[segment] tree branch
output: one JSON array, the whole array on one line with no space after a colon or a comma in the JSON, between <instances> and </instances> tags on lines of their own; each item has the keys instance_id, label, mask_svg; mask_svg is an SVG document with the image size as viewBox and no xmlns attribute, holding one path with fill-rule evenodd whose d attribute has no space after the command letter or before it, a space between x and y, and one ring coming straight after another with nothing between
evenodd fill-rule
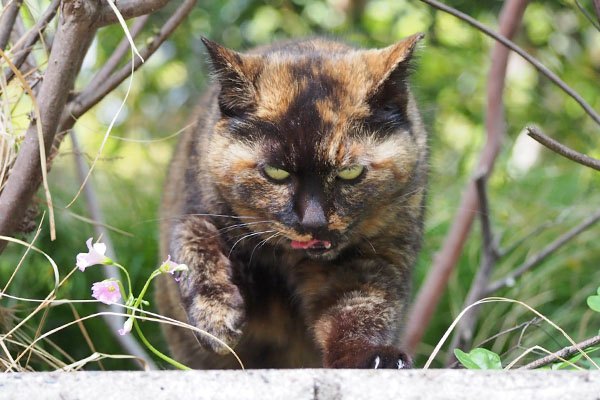
<instances>
[{"instance_id":1,"label":"tree branch","mask_svg":"<svg viewBox=\"0 0 600 400\"><path fill-rule=\"evenodd\" d=\"M557 361L561 358L565 359L570 357L574 355L579 352L579 348L584 350L587 348L600 344L600 334L577 344L577 346L568 346L564 348L559 351L547 356L532 362L526 365L519 368L520 369L534 369L542 367Z\"/></svg>"},{"instance_id":2,"label":"tree branch","mask_svg":"<svg viewBox=\"0 0 600 400\"><path fill-rule=\"evenodd\" d=\"M498 41L508 48L520 55L560 88L577 102L596 123L600 124L600 116L580 95L540 62L509 39L504 35L495 32L471 17L453 8L443 4L435 0L419 0L450 14L468 23L487 35ZM595 4L600 4L600 0L595 0Z\"/></svg>"},{"instance_id":3,"label":"tree branch","mask_svg":"<svg viewBox=\"0 0 600 400\"><path fill-rule=\"evenodd\" d=\"M109 78L104 81L100 87L87 86L69 105L68 112L63 114L60 131L65 132L73 126L74 121L105 97L109 93L125 80L131 73L131 65L124 65L115 73ZM147 45L140 53L144 59L148 59L173 32L187 16L198 0L185 0ZM139 57L135 57L134 62L134 70L136 70L143 64ZM67 120L71 120L70 124Z\"/></svg>"},{"instance_id":4,"label":"tree branch","mask_svg":"<svg viewBox=\"0 0 600 400\"><path fill-rule=\"evenodd\" d=\"M55 16L60 4L60 0L53 0L52 2L37 22L15 45L11 51L11 54L19 52L13 63L19 69L30 53L33 47L43 33L48 24ZM6 83L10 81L14 76L13 71L9 69L5 74Z\"/></svg>"},{"instance_id":5,"label":"tree branch","mask_svg":"<svg viewBox=\"0 0 600 400\"><path fill-rule=\"evenodd\" d=\"M600 171L600 160L591 157L578 152L564 145L552 138L546 135L538 128L534 126L530 126L526 128L529 136L543 145L557 153L567 158L580 164L594 169Z\"/></svg>"},{"instance_id":6,"label":"tree branch","mask_svg":"<svg viewBox=\"0 0 600 400\"><path fill-rule=\"evenodd\" d=\"M4 51L8 43L9 39L23 0L9 0L7 1L3 1L5 8L0 16L0 50Z\"/></svg>"},{"instance_id":7,"label":"tree branch","mask_svg":"<svg viewBox=\"0 0 600 400\"><path fill-rule=\"evenodd\" d=\"M485 173L481 172L476 178L475 182L477 190L478 199L482 229L483 246L482 253L482 261L474 279L468 294L464 302L463 309L483 298L493 270L499 257L497 248L494 240L489 213L489 207L486 188L486 178ZM458 348L464 350L471 342L475 326L479 312L479 307L473 307L466 313L465 313L457 325L455 331L450 347L451 350ZM449 352L446 361L447 366L455 362L455 358L453 352Z\"/></svg>"},{"instance_id":8,"label":"tree branch","mask_svg":"<svg viewBox=\"0 0 600 400\"><path fill-rule=\"evenodd\" d=\"M157 369L156 365L132 335L119 335L118 330L123 327L126 319L122 316L104 316L105 321L109 327L112 334L126 352L145 361L149 368L153 370ZM84 189L84 194L91 218L99 223L94 225L94 230L97 237L103 237L103 242L107 248L107 256L114 259L115 255L114 248L111 240L110 233L106 228L100 206L98 202L93 183L90 179ZM75 134L71 131L71 138L73 145L78 176L82 182L87 175L88 169L81 154L81 149ZM115 265L106 265L102 270L106 279L114 278L123 282L120 271ZM123 310L115 305L110 305L108 310L119 314Z\"/></svg>"},{"instance_id":9,"label":"tree branch","mask_svg":"<svg viewBox=\"0 0 600 400\"><path fill-rule=\"evenodd\" d=\"M600 0L593 0L592 5L593 3L594 10L597 17L599 24L600 22Z\"/></svg>"},{"instance_id":10,"label":"tree branch","mask_svg":"<svg viewBox=\"0 0 600 400\"><path fill-rule=\"evenodd\" d=\"M119 0L114 2L117 8L125 20L148 14L154 13L163 7L172 0ZM118 22L118 19L111 7L107 4L105 4L100 12L100 16L96 23L96 27L100 27L112 24Z\"/></svg>"},{"instance_id":11,"label":"tree branch","mask_svg":"<svg viewBox=\"0 0 600 400\"><path fill-rule=\"evenodd\" d=\"M430 319L446 286L448 280L457 262L471 227L477 208L477 195L475 185L472 180L466 188L451 227L444 241L442 248L436 257L427 277L418 294L409 316L404 342L405 349L409 354L413 354L424 333ZM481 152L476 171L485 171L486 176L490 173L500 150L505 128L504 124L502 99L509 51L502 45L496 43L491 53L491 66L488 78L488 86L486 120L487 140ZM510 0L504 3L500 18L500 33L509 38L515 35L528 2L527 0Z\"/></svg>"},{"instance_id":12,"label":"tree branch","mask_svg":"<svg viewBox=\"0 0 600 400\"><path fill-rule=\"evenodd\" d=\"M31 122L5 186L0 196L0 235L11 236L22 219L24 213L41 181L40 145L35 124L42 124L43 139L47 155L53 142L60 116L64 108L68 94L72 89L85 54L96 30L92 23L96 10L94 6L97 2L82 2L74 0L64 0L54 46L51 52L43 83L37 98L40 114L40 120ZM0 251L4 248L7 242L1 242Z\"/></svg>"},{"instance_id":13,"label":"tree branch","mask_svg":"<svg viewBox=\"0 0 600 400\"><path fill-rule=\"evenodd\" d=\"M519 277L539 264L565 244L600 220L600 211L584 221L580 224L558 238L537 254L527 260L519 267L505 277L490 284L487 288L483 297L486 297L500 289L511 285Z\"/></svg>"},{"instance_id":14,"label":"tree branch","mask_svg":"<svg viewBox=\"0 0 600 400\"><path fill-rule=\"evenodd\" d=\"M596 29L600 31L600 26L597 22L593 20L593 18L587 11L580 3L578 0L575 0L575 3L578 8L580 11Z\"/></svg>"},{"instance_id":15,"label":"tree branch","mask_svg":"<svg viewBox=\"0 0 600 400\"><path fill-rule=\"evenodd\" d=\"M87 86L94 88L99 87L102 83L106 81L118 66L127 53L130 52L131 46L129 41L125 36L112 53L110 57ZM151 15L143 15L135 20L135 21L129 29L131 37L134 39L140 34L150 16Z\"/></svg>"}]
</instances>

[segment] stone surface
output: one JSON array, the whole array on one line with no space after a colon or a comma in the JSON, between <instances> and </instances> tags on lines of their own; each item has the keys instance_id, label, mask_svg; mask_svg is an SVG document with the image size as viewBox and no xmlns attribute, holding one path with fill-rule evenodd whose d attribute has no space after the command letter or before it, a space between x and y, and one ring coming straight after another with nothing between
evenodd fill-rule
<instances>
[{"instance_id":1,"label":"stone surface","mask_svg":"<svg viewBox=\"0 0 600 400\"><path fill-rule=\"evenodd\" d=\"M481 400L574 399L600 399L600 371L510 371L420 370L308 370L197 371L108 372L32 373L16 373L0 374L0 400L31 399L35 400L56 399L66 400L147 399L155 400L166 399L233 399L237 400L254 399L311 400L370 399L473 399Z\"/></svg>"}]
</instances>

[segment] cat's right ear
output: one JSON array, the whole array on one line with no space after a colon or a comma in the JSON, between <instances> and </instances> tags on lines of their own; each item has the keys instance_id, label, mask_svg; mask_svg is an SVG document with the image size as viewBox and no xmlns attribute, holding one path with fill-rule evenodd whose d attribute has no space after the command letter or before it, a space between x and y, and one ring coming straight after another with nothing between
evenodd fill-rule
<instances>
[{"instance_id":1,"label":"cat's right ear","mask_svg":"<svg viewBox=\"0 0 600 400\"><path fill-rule=\"evenodd\" d=\"M239 116L247 113L255 108L256 104L256 97L255 80L260 72L260 64L255 56L243 55L218 44L204 37L200 37L202 41L207 48L213 70L218 82L220 85L220 90L218 102L223 115L230 117Z\"/></svg>"}]
</instances>

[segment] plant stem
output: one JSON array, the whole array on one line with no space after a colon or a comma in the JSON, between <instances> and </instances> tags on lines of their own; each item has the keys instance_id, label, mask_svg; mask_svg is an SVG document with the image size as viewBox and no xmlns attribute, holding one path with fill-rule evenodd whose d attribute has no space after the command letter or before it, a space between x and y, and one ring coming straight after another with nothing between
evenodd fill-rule
<instances>
[{"instance_id":1,"label":"plant stem","mask_svg":"<svg viewBox=\"0 0 600 400\"><path fill-rule=\"evenodd\" d=\"M135 329L141 340L148 349L152 351L155 355L178 368L184 370L190 370L192 369L180 363L164 354L151 345L145 337L142 332L136 319L134 319L134 325Z\"/></svg>"}]
</instances>

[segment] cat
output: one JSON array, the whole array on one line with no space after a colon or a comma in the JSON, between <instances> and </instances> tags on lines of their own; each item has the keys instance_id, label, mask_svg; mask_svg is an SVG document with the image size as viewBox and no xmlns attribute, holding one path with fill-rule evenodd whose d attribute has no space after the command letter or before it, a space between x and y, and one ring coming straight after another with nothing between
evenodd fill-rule
<instances>
[{"instance_id":1,"label":"cat","mask_svg":"<svg viewBox=\"0 0 600 400\"><path fill-rule=\"evenodd\" d=\"M156 287L156 301L162 314L184 321L219 338L164 324L164 332L174 358L193 368L239 368L239 363L224 344L234 349L247 368L325 367L330 368L410 368L411 359L397 347L410 292L410 273L421 246L428 166L427 134L407 81L415 49L423 34L416 34L386 48L365 50L331 40L317 38L267 46L242 54L203 38L216 80L201 102L196 125L181 136L170 167L161 204L161 254L189 267L189 274L178 281L167 275L160 278Z\"/></svg>"}]
</instances>

